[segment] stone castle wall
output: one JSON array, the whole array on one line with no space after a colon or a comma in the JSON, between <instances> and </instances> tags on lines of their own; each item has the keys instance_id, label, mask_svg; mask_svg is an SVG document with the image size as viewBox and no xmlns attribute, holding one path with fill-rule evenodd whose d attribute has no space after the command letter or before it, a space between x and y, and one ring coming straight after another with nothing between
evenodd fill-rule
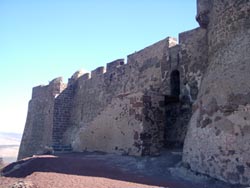
<instances>
[{"instance_id":1,"label":"stone castle wall","mask_svg":"<svg viewBox=\"0 0 250 188\"><path fill-rule=\"evenodd\" d=\"M46 152L46 147L55 145L70 146L76 151L100 151L138 156L145 155L158 155L163 147L172 148L183 148L183 162L193 170L228 182L250 185L250 163L249 159L250 151L250 114L250 84L249 79L250 63L250 4L249 0L230 0L226 1L214 0L197 0L197 19L201 27L179 34L179 45L176 39L169 37L128 56L126 64L122 58L110 63L105 67L99 67L90 73L83 74L78 71L70 78L68 84L63 84L60 79L56 79L47 86L34 87L18 159L36 154Z\"/></svg>"},{"instance_id":2,"label":"stone castle wall","mask_svg":"<svg viewBox=\"0 0 250 188\"><path fill-rule=\"evenodd\" d=\"M210 6L205 2L206 6L208 22L206 27L208 47L208 67L206 73L203 77L200 90L199 89L198 99L194 105L194 110L192 118L190 122L190 127L186 138L184 150L184 161L188 163L192 170L204 173L222 180L233 183L250 184L250 144L250 102L249 93L250 83L249 79L250 63L250 2L247 0L240 1L230 0L226 1L212 0ZM204 2L200 1L201 5Z\"/></svg>"},{"instance_id":3,"label":"stone castle wall","mask_svg":"<svg viewBox=\"0 0 250 188\"><path fill-rule=\"evenodd\" d=\"M46 151L45 146L63 145L67 146L71 145L74 151L96 151L94 150L133 155L152 155L159 154L161 149L167 142L183 144L187 127L185 122L190 118L191 112L191 100L185 100L190 96L189 90L179 89L183 100L176 101L171 98L171 71L179 71L180 77L178 87L184 88L183 80L186 76L185 71L181 66L180 53L180 47L174 38L166 38L142 50L128 56L127 65L122 58L107 64L106 68L100 67L89 73L84 74L76 72L69 81L68 85L56 95L41 97L39 99L45 106L50 105L52 109L49 115L30 108L31 113L39 113L40 118L49 118L50 122L42 122L38 125L50 131L47 136L52 138L46 140L41 146L39 152ZM166 105L177 109L178 113L184 121L176 121L174 126L170 125L166 127L166 122L174 123L166 120ZM30 133L29 130L37 129L39 118L31 116L32 121L25 132L23 139L24 146L33 140L24 141L29 137L34 139L34 133ZM33 154L38 153L36 149L29 148L30 153L26 153L25 149L20 150L20 156L29 156ZM166 103L166 100L174 101L174 104ZM169 114L169 119L173 119L171 114ZM36 92L34 89L33 97ZM32 102L36 99L32 98ZM47 98L52 100L47 101Z\"/></svg>"},{"instance_id":4,"label":"stone castle wall","mask_svg":"<svg viewBox=\"0 0 250 188\"><path fill-rule=\"evenodd\" d=\"M67 86L62 83L62 78L58 78L53 80L47 86L43 86L33 87L32 98L29 103L28 112L24 131L18 155L18 160L28 156L32 156L34 154L42 154L49 145L50 147L52 140L53 119L54 109L54 102L55 96L59 94Z\"/></svg>"},{"instance_id":5,"label":"stone castle wall","mask_svg":"<svg viewBox=\"0 0 250 188\"><path fill-rule=\"evenodd\" d=\"M86 79L86 76L80 77L75 84L73 103L71 114L70 128L64 135L65 144L72 144L74 151L95 150L135 155L139 155L159 153L159 149L163 145L164 111L160 105L164 103L164 96L158 91L162 83L161 72L161 64L166 62L165 58L170 45L176 44L175 40L168 38L159 42L140 51L128 56L128 62L126 65L121 59L107 64L106 72L104 72L104 68L100 67L91 72L91 78ZM148 120L154 123L154 129L148 125ZM146 105L154 106L154 112ZM150 99L148 104L143 100ZM161 117L158 121L155 116ZM157 145L156 149L151 145ZM155 129L158 131L153 131Z\"/></svg>"}]
</instances>

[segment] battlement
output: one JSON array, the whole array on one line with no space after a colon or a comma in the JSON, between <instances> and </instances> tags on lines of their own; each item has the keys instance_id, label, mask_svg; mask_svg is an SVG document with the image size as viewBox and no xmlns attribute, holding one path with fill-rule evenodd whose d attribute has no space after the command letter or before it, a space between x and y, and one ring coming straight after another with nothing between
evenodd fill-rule
<instances>
[{"instance_id":1,"label":"battlement","mask_svg":"<svg viewBox=\"0 0 250 188\"><path fill-rule=\"evenodd\" d=\"M91 78L97 77L105 73L105 68L102 66L95 69L96 70L91 71Z\"/></svg>"},{"instance_id":2,"label":"battlement","mask_svg":"<svg viewBox=\"0 0 250 188\"><path fill-rule=\"evenodd\" d=\"M131 54L127 56L127 64L132 64L136 63L136 62L141 64L141 63L153 58L160 59L165 55L169 48L170 48L176 45L178 40L172 37L168 37L164 39L145 48L137 52Z\"/></svg>"},{"instance_id":3,"label":"battlement","mask_svg":"<svg viewBox=\"0 0 250 188\"><path fill-rule=\"evenodd\" d=\"M112 71L118 67L124 65L124 59L119 59L114 61L113 61L107 64L107 72L111 72Z\"/></svg>"},{"instance_id":4,"label":"battlement","mask_svg":"<svg viewBox=\"0 0 250 188\"><path fill-rule=\"evenodd\" d=\"M235 184L250 185L250 170L249 165L250 145L245 141L250 139L250 119L249 112L250 107L249 88L250 35L249 31L250 15L250 7L249 0L238 1L234 0L197 0L197 14L196 19L201 27L179 34L179 45L176 38L168 37L141 50L127 56L127 63L122 59L115 60L88 73L77 71L68 79L68 84L64 84L61 78L53 79L48 85L34 87L29 107L25 128L19 153L19 159L36 154L45 153L48 146L54 145L56 151L65 149L73 152L91 151L101 151L120 154L133 155L158 155L163 147L183 148L183 162L193 170Z\"/></svg>"},{"instance_id":5,"label":"battlement","mask_svg":"<svg viewBox=\"0 0 250 188\"><path fill-rule=\"evenodd\" d=\"M59 78L56 78L51 81L50 81L48 85L42 85L34 87L32 91L32 98L37 98L46 97L46 95L50 95L55 96L63 91L67 86L67 84L63 83L62 77L57 77Z\"/></svg>"},{"instance_id":6,"label":"battlement","mask_svg":"<svg viewBox=\"0 0 250 188\"><path fill-rule=\"evenodd\" d=\"M113 82L115 80L125 81L127 78L124 77L124 74L128 76L129 73L130 75L131 68L131 64L134 70L135 69L139 67L143 67L160 66L159 60L165 58L163 57L167 56L167 52L171 48L175 47L177 44L177 39L172 37L168 37L147 47L137 52L135 52L127 56L127 63L122 59L118 59L113 61L106 64L106 67L102 66L97 68L96 69L91 71L91 73L85 73L84 75L82 71L78 71L74 73L71 77L68 82L68 86L76 82L74 81L80 80L81 82L85 82L93 78L98 79L99 79L99 82L103 82L103 78L101 77L105 77L105 79Z\"/></svg>"}]
</instances>

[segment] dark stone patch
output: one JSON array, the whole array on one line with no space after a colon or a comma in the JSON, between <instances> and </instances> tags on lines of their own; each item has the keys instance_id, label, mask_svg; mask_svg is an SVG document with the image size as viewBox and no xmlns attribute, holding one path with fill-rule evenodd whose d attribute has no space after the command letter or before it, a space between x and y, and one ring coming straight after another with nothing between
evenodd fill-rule
<instances>
[{"instance_id":1,"label":"dark stone patch","mask_svg":"<svg viewBox=\"0 0 250 188\"><path fill-rule=\"evenodd\" d=\"M164 107L165 105L165 101L159 101L159 105L160 107Z\"/></svg>"},{"instance_id":2,"label":"dark stone patch","mask_svg":"<svg viewBox=\"0 0 250 188\"><path fill-rule=\"evenodd\" d=\"M141 102L136 102L132 104L134 108L135 107L143 107L143 103Z\"/></svg>"},{"instance_id":3,"label":"dark stone patch","mask_svg":"<svg viewBox=\"0 0 250 188\"><path fill-rule=\"evenodd\" d=\"M141 133L140 135L140 139L145 140L153 138L151 137L153 136L149 133L145 132L146 133Z\"/></svg>"},{"instance_id":4,"label":"dark stone patch","mask_svg":"<svg viewBox=\"0 0 250 188\"><path fill-rule=\"evenodd\" d=\"M246 162L246 164L250 169L250 162Z\"/></svg>"},{"instance_id":5,"label":"dark stone patch","mask_svg":"<svg viewBox=\"0 0 250 188\"><path fill-rule=\"evenodd\" d=\"M235 150L229 150L228 153L228 155L234 155L236 153Z\"/></svg>"},{"instance_id":6,"label":"dark stone patch","mask_svg":"<svg viewBox=\"0 0 250 188\"><path fill-rule=\"evenodd\" d=\"M136 120L141 121L142 121L142 115L138 114L136 114L135 117Z\"/></svg>"},{"instance_id":7,"label":"dark stone patch","mask_svg":"<svg viewBox=\"0 0 250 188\"><path fill-rule=\"evenodd\" d=\"M141 144L140 143L134 142L134 144L133 144L138 150L139 152L141 149Z\"/></svg>"},{"instance_id":8,"label":"dark stone patch","mask_svg":"<svg viewBox=\"0 0 250 188\"><path fill-rule=\"evenodd\" d=\"M206 113L210 116L211 116L216 112L217 112L219 108L217 102L215 98L213 97L210 102L207 106L206 109Z\"/></svg>"},{"instance_id":9,"label":"dark stone patch","mask_svg":"<svg viewBox=\"0 0 250 188\"><path fill-rule=\"evenodd\" d=\"M221 107L220 111L221 110L225 116L231 115L232 113L238 109L238 105L234 104L230 104L226 105L222 107Z\"/></svg>"},{"instance_id":10,"label":"dark stone patch","mask_svg":"<svg viewBox=\"0 0 250 188\"><path fill-rule=\"evenodd\" d=\"M237 167L236 165L237 170L239 173L240 174L244 174L245 170L245 167L242 165L238 165Z\"/></svg>"},{"instance_id":11,"label":"dark stone patch","mask_svg":"<svg viewBox=\"0 0 250 188\"><path fill-rule=\"evenodd\" d=\"M194 81L189 83L190 89L190 94L192 98L192 99L196 100L197 99L198 91L199 91L198 88L198 84L196 80Z\"/></svg>"},{"instance_id":12,"label":"dark stone patch","mask_svg":"<svg viewBox=\"0 0 250 188\"><path fill-rule=\"evenodd\" d=\"M229 95L227 100L228 100L229 105L233 106L234 108L235 106L238 107L238 105L245 105L250 103L250 92L246 94L236 94L238 95L231 94Z\"/></svg>"},{"instance_id":13,"label":"dark stone patch","mask_svg":"<svg viewBox=\"0 0 250 188\"><path fill-rule=\"evenodd\" d=\"M215 122L220 120L223 119L219 116L216 116L214 120Z\"/></svg>"},{"instance_id":14,"label":"dark stone patch","mask_svg":"<svg viewBox=\"0 0 250 188\"><path fill-rule=\"evenodd\" d=\"M202 121L202 123L201 128L205 128L208 124L212 123L212 120L208 118L204 118L206 119Z\"/></svg>"},{"instance_id":15,"label":"dark stone patch","mask_svg":"<svg viewBox=\"0 0 250 188\"><path fill-rule=\"evenodd\" d=\"M222 130L217 129L215 133L216 136L220 135L221 131Z\"/></svg>"},{"instance_id":16,"label":"dark stone patch","mask_svg":"<svg viewBox=\"0 0 250 188\"><path fill-rule=\"evenodd\" d=\"M131 108L129 110L129 114L130 116L135 114L136 113L135 109Z\"/></svg>"},{"instance_id":17,"label":"dark stone patch","mask_svg":"<svg viewBox=\"0 0 250 188\"><path fill-rule=\"evenodd\" d=\"M143 96L142 99L143 102L151 102L151 96Z\"/></svg>"},{"instance_id":18,"label":"dark stone patch","mask_svg":"<svg viewBox=\"0 0 250 188\"><path fill-rule=\"evenodd\" d=\"M139 136L139 135L137 131L135 131L134 134L134 139L137 140L138 140Z\"/></svg>"}]
</instances>

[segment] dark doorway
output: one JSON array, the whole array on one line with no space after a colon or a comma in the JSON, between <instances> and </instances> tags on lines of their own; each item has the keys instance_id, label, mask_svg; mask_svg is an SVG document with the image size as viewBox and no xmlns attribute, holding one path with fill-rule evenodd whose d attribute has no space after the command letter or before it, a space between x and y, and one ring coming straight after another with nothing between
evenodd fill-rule
<instances>
[{"instance_id":1,"label":"dark doorway","mask_svg":"<svg viewBox=\"0 0 250 188\"><path fill-rule=\"evenodd\" d=\"M165 135L165 140L164 144L165 148L172 149L182 148L183 142L182 134L183 132L183 123L181 111L181 104L179 96L180 96L180 74L178 70L175 70L171 72L170 77L170 95L165 96L165 112L166 116Z\"/></svg>"},{"instance_id":2,"label":"dark doorway","mask_svg":"<svg viewBox=\"0 0 250 188\"><path fill-rule=\"evenodd\" d=\"M170 82L171 92L171 96L179 98L180 92L180 74L178 70L174 70L174 72L173 70L170 76Z\"/></svg>"}]
</instances>

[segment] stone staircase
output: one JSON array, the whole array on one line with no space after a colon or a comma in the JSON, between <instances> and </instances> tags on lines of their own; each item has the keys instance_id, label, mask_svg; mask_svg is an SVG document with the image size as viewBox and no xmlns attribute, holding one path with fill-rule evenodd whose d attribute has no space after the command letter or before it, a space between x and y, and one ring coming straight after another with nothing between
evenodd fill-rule
<instances>
[{"instance_id":1,"label":"stone staircase","mask_svg":"<svg viewBox=\"0 0 250 188\"><path fill-rule=\"evenodd\" d=\"M72 152L72 148L71 145L64 145L56 144L52 146L54 153L68 153Z\"/></svg>"}]
</instances>

